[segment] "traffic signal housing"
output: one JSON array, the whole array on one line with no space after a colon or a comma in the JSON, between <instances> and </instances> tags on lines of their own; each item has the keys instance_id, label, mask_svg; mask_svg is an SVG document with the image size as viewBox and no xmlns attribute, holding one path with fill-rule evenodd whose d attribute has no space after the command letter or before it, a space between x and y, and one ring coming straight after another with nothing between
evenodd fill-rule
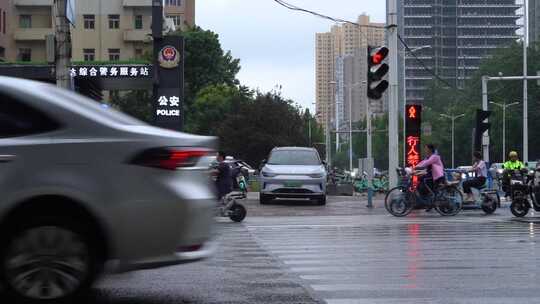
<instances>
[{"instance_id":1,"label":"traffic signal housing","mask_svg":"<svg viewBox=\"0 0 540 304\"><path fill-rule=\"evenodd\" d=\"M486 121L489 117L491 115L491 111L487 111L478 109L476 112L476 116L475 137L475 149L476 151L480 151L482 147L482 142L483 134L488 131L491 125L492 124Z\"/></svg>"},{"instance_id":2,"label":"traffic signal housing","mask_svg":"<svg viewBox=\"0 0 540 304\"><path fill-rule=\"evenodd\" d=\"M377 100L381 98L383 93L385 92L389 85L388 81L383 79L389 71L389 65L383 62L388 55L389 51L387 47L374 47L368 46L368 58L367 81L367 94L368 98L372 99Z\"/></svg>"}]
</instances>

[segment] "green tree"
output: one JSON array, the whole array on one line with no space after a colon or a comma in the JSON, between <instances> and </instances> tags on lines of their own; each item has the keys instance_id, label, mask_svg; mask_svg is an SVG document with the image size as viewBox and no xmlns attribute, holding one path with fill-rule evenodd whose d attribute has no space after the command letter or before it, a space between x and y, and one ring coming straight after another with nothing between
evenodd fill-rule
<instances>
[{"instance_id":1,"label":"green tree","mask_svg":"<svg viewBox=\"0 0 540 304\"><path fill-rule=\"evenodd\" d=\"M231 114L241 107L248 103L253 93L241 87L222 85L209 86L201 90L195 100L191 107L186 126L186 131L198 134L211 135L216 135L218 127L229 114Z\"/></svg>"},{"instance_id":2,"label":"green tree","mask_svg":"<svg viewBox=\"0 0 540 304\"><path fill-rule=\"evenodd\" d=\"M152 91L142 90L136 90L134 91L129 91L124 94L112 94L110 101L111 105L116 108L123 112L141 120L148 123L152 123L153 118L152 111L153 108L152 103Z\"/></svg>"},{"instance_id":3,"label":"green tree","mask_svg":"<svg viewBox=\"0 0 540 304\"><path fill-rule=\"evenodd\" d=\"M283 99L281 96L270 93L265 94L258 94L255 99L238 108L227 116L219 127L217 133L220 139L222 149L228 153L244 160L253 165L258 165L260 161L266 158L271 149L277 146L307 146L307 138L305 132L305 124L299 108L294 106L292 101Z\"/></svg>"},{"instance_id":4,"label":"green tree","mask_svg":"<svg viewBox=\"0 0 540 304\"><path fill-rule=\"evenodd\" d=\"M195 26L183 31L179 31L171 35L180 35L184 37L185 41L185 60L184 64L185 84L185 101L188 109L195 99L200 90L208 86L226 84L224 85L235 86L240 82L235 78L240 69L240 60L233 57L230 51L225 52L222 48L220 43L218 34L212 31Z\"/></svg>"}]
</instances>

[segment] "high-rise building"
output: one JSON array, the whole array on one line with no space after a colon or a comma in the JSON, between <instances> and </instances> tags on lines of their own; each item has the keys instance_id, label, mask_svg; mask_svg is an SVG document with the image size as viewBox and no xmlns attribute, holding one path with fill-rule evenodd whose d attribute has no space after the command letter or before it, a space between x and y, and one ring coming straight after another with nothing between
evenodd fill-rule
<instances>
[{"instance_id":1,"label":"high-rise building","mask_svg":"<svg viewBox=\"0 0 540 304\"><path fill-rule=\"evenodd\" d=\"M367 45L377 46L384 45L385 37L384 23L371 23L368 15L361 15L358 19L359 26L351 24L345 24L341 26L333 26L330 32L316 34L316 111L322 115L317 116L320 123L325 127L328 120L334 125L348 124L351 117L353 122L363 119L365 115L365 105L367 101L366 81L367 73ZM384 101L371 102L373 113L380 113L384 112ZM352 118L348 109L352 108ZM352 98L351 108L348 106Z\"/></svg>"},{"instance_id":2,"label":"high-rise building","mask_svg":"<svg viewBox=\"0 0 540 304\"><path fill-rule=\"evenodd\" d=\"M540 41L540 1L530 1L528 2L529 8L528 6L529 16L528 14L529 20L529 40L530 44L532 44Z\"/></svg>"},{"instance_id":3,"label":"high-rise building","mask_svg":"<svg viewBox=\"0 0 540 304\"><path fill-rule=\"evenodd\" d=\"M523 15L517 11L522 7L514 0L406 0L398 2L403 6L399 10L402 14L399 19L404 40L415 55L405 52L405 64L406 102L411 103L422 103L426 92L433 76L423 65L427 67L451 85L459 88L463 87L465 83L479 68L481 62L484 58L489 57L493 50L509 45L520 38L516 31L520 28L517 21Z\"/></svg>"},{"instance_id":4,"label":"high-rise building","mask_svg":"<svg viewBox=\"0 0 540 304\"><path fill-rule=\"evenodd\" d=\"M76 2L76 25L71 27L72 47L72 61L112 61L138 59L142 57L144 53L151 50L151 40L152 0L86 0ZM2 9L0 27L0 57L8 61L23 61L46 62L46 36L54 34L54 30L56 11L53 0L0 0L0 9ZM195 0L166 0L164 10L167 17L172 19L177 26L182 27L189 25L194 25L195 13Z\"/></svg>"}]
</instances>

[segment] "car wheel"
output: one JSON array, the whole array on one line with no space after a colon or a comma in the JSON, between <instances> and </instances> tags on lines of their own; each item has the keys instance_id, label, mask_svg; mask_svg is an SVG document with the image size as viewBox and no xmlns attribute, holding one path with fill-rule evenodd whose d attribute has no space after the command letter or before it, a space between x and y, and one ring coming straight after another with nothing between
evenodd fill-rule
<instances>
[{"instance_id":1,"label":"car wheel","mask_svg":"<svg viewBox=\"0 0 540 304\"><path fill-rule=\"evenodd\" d=\"M5 242L0 250L0 283L5 289L7 296L13 299L15 303L56 303L64 301L71 303L70 299L80 296L89 289L97 276L100 263L97 252L97 243L85 227L75 221L49 217L33 218L22 223L17 223L8 228L8 232L3 239Z\"/></svg>"},{"instance_id":2,"label":"car wheel","mask_svg":"<svg viewBox=\"0 0 540 304\"><path fill-rule=\"evenodd\" d=\"M267 204L270 203L270 202L272 198L269 196L264 194L260 194L259 200L261 205Z\"/></svg>"}]
</instances>

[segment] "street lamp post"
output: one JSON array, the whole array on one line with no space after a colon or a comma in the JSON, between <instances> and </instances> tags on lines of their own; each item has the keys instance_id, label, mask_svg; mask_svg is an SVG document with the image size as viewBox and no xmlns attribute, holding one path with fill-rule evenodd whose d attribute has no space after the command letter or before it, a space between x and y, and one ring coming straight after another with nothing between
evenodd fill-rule
<instances>
[{"instance_id":1,"label":"street lamp post","mask_svg":"<svg viewBox=\"0 0 540 304\"><path fill-rule=\"evenodd\" d=\"M352 108L352 102L353 104L352 95L352 89L362 84L360 83L352 83L354 84L344 85L344 86L348 88L349 111L349 168L351 173L353 170L353 150L352 146L353 142L353 136L352 138L353 133L352 128L352 115L353 117ZM369 98L367 102L369 103Z\"/></svg>"},{"instance_id":2,"label":"street lamp post","mask_svg":"<svg viewBox=\"0 0 540 304\"><path fill-rule=\"evenodd\" d=\"M505 162L506 154L506 142L505 144L506 138L506 118L505 120L506 113L506 109L511 106L519 104L519 102L515 102L510 104L502 104L494 102L491 102L489 103L493 104L502 108L503 116L503 132L502 138L503 136L502 143L502 156L503 154L502 160L503 164Z\"/></svg>"},{"instance_id":3,"label":"street lamp post","mask_svg":"<svg viewBox=\"0 0 540 304\"><path fill-rule=\"evenodd\" d=\"M328 102L327 106L326 125L326 154L327 166L330 166L331 160L331 142L330 135L331 137L330 126L331 102ZM335 93L334 93L337 82L335 81L330 81L329 83L332 89L332 95L335 99Z\"/></svg>"},{"instance_id":4,"label":"street lamp post","mask_svg":"<svg viewBox=\"0 0 540 304\"><path fill-rule=\"evenodd\" d=\"M349 168L352 175L353 169L353 158L352 139L352 86L349 86Z\"/></svg>"},{"instance_id":5,"label":"street lamp post","mask_svg":"<svg viewBox=\"0 0 540 304\"><path fill-rule=\"evenodd\" d=\"M451 132L452 134L452 142L451 146L452 152L451 151L452 159L452 168L455 168L454 149L454 136L455 120L458 118L465 116L465 114L456 115L452 115L440 114L440 116L450 119L451 119L452 127L451 126L452 130Z\"/></svg>"},{"instance_id":6,"label":"street lamp post","mask_svg":"<svg viewBox=\"0 0 540 304\"><path fill-rule=\"evenodd\" d=\"M308 121L308 129L309 145L311 148L312 144L312 138L311 123L311 119L309 116Z\"/></svg>"}]
</instances>

